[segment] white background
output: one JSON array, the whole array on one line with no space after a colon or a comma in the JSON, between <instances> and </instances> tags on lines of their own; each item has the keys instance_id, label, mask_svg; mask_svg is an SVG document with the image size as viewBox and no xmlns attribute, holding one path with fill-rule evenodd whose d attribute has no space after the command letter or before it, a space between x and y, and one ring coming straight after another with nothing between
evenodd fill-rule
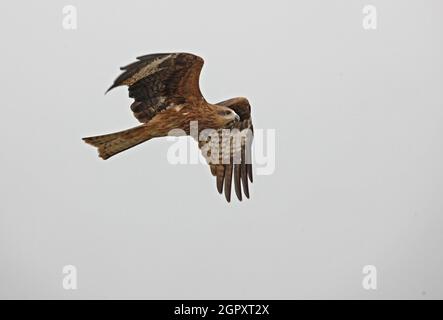
<instances>
[{"instance_id":1,"label":"white background","mask_svg":"<svg viewBox=\"0 0 443 320\"><path fill-rule=\"evenodd\" d=\"M222 1L70 1L3 1L0 5L1 66L0 171L0 298L282 298L443 298L442 272L443 268L443 88L443 3L439 1ZM247 96L253 108L254 127L276 130L276 170L272 176L255 176L251 200L228 204L216 191L214 179L205 165L170 165L165 156L171 143L163 139L153 140L104 162L98 158L95 150L81 141L81 137L126 129L137 124L130 111L127 92L123 87L103 96L119 72L119 68L145 53L189 51L205 58L200 87L208 101L216 102L237 96ZM378 289L370 292L362 288L362 267L370 263L378 267ZM69 292L62 288L62 266L72 264L78 268L78 290ZM71 3L78 9L78 30L62 29L62 7ZM363 8L367 3L377 6L378 30L367 31L362 28Z\"/></svg>"}]
</instances>

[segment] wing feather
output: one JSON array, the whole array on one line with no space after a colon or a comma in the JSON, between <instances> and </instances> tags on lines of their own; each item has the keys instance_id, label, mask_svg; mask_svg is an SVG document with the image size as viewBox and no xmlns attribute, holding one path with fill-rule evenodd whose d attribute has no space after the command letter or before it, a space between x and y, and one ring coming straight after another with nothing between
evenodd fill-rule
<instances>
[{"instance_id":1,"label":"wing feather","mask_svg":"<svg viewBox=\"0 0 443 320\"><path fill-rule=\"evenodd\" d=\"M223 129L218 130L219 141L215 143L210 140L206 141L199 141L199 147L204 150L203 155L209 164L211 172L216 178L216 185L219 193L223 193L223 187L226 199L229 202L231 198L231 186L233 177L235 192L237 197L241 202L243 193L248 198L250 197L248 179L252 184L252 163L251 148L253 137L253 128L250 113L250 106L246 99L240 101L245 103L241 103L234 99L217 104L233 109L240 117L240 121L235 123L228 129L232 129L229 139ZM212 151L207 153L207 149L219 147L215 157L213 156ZM232 142L236 139L240 139L241 143L240 148ZM224 148L229 148L229 153L223 153Z\"/></svg>"},{"instance_id":2,"label":"wing feather","mask_svg":"<svg viewBox=\"0 0 443 320\"><path fill-rule=\"evenodd\" d=\"M240 176L241 178L240 168L241 170L240 164L234 164L234 180L235 190L237 197L241 202L242 200L242 194Z\"/></svg>"},{"instance_id":3,"label":"wing feather","mask_svg":"<svg viewBox=\"0 0 443 320\"><path fill-rule=\"evenodd\" d=\"M217 189L220 194L223 192L223 187L225 172L225 166L221 165L217 165L216 168L217 168L216 173L216 181Z\"/></svg>"},{"instance_id":4,"label":"wing feather","mask_svg":"<svg viewBox=\"0 0 443 320\"><path fill-rule=\"evenodd\" d=\"M226 165L225 166L225 172L224 183L225 193L225 197L228 202L230 202L231 198L231 193L232 175L232 165L230 164Z\"/></svg>"},{"instance_id":5,"label":"wing feather","mask_svg":"<svg viewBox=\"0 0 443 320\"><path fill-rule=\"evenodd\" d=\"M199 77L204 62L202 58L192 54L186 53L162 53L158 54L151 54L138 57L137 61L120 68L123 72L114 82L107 92L114 88L125 85L128 86L129 96L135 100L131 107L135 117L142 123L146 123L158 113L172 106L185 104L197 99L204 99L199 88Z\"/></svg>"}]
</instances>

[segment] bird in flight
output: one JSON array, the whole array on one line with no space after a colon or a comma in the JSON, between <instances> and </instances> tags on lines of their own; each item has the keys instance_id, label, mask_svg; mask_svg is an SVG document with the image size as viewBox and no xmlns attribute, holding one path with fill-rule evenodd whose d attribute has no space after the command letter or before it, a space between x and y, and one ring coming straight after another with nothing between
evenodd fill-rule
<instances>
[{"instance_id":1,"label":"bird in flight","mask_svg":"<svg viewBox=\"0 0 443 320\"><path fill-rule=\"evenodd\" d=\"M191 135L191 125L195 122L198 126L198 137L192 136L196 140L210 168L211 174L215 176L217 189L220 194L224 192L226 200L230 203L232 179L234 182L234 188L238 199L242 201L242 192L249 199L249 190L248 181L253 182L251 154L251 147L253 136L253 128L251 118L251 106L246 98L234 98L214 104L208 103L202 95L199 86L199 77L204 62L201 57L187 53L167 53L163 54L151 54L138 57L136 61L126 66L120 68L123 72L106 92L116 87L126 85L129 90L129 96L135 100L130 107L136 118L142 124L133 128L114 133L83 138L85 142L97 148L100 157L105 160L119 153L151 139L170 135L171 130L181 129L184 135ZM212 134L202 139L202 133L211 130Z\"/></svg>"}]
</instances>

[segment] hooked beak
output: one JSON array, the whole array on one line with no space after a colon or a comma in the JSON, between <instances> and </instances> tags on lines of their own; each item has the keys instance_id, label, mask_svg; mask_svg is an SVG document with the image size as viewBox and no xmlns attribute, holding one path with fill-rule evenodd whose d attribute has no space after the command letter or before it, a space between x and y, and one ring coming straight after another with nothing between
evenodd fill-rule
<instances>
[{"instance_id":1,"label":"hooked beak","mask_svg":"<svg viewBox=\"0 0 443 320\"><path fill-rule=\"evenodd\" d=\"M235 115L235 120L236 122L240 121L240 117L236 114Z\"/></svg>"}]
</instances>

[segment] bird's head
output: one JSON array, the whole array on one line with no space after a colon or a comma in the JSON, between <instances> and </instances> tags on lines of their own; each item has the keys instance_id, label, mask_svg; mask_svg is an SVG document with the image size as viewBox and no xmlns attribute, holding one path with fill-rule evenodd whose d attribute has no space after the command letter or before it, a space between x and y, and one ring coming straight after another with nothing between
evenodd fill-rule
<instances>
[{"instance_id":1,"label":"bird's head","mask_svg":"<svg viewBox=\"0 0 443 320\"><path fill-rule=\"evenodd\" d=\"M250 106L249 102L246 98L242 97L236 97L238 98L233 98L216 104L217 111L217 115L223 123L221 126L229 126L233 124L233 123L242 119L246 119L250 117Z\"/></svg>"},{"instance_id":2,"label":"bird's head","mask_svg":"<svg viewBox=\"0 0 443 320\"><path fill-rule=\"evenodd\" d=\"M234 98L218 103L217 102L217 106L226 107L234 111L241 119L245 119L250 117L250 113L251 109L249 102L246 98L242 97L236 97L238 98Z\"/></svg>"},{"instance_id":3,"label":"bird's head","mask_svg":"<svg viewBox=\"0 0 443 320\"><path fill-rule=\"evenodd\" d=\"M231 125L234 123L239 121L240 119L239 115L233 110L227 107L219 106L218 106L216 111L218 120L220 124L220 127L226 127Z\"/></svg>"}]
</instances>

